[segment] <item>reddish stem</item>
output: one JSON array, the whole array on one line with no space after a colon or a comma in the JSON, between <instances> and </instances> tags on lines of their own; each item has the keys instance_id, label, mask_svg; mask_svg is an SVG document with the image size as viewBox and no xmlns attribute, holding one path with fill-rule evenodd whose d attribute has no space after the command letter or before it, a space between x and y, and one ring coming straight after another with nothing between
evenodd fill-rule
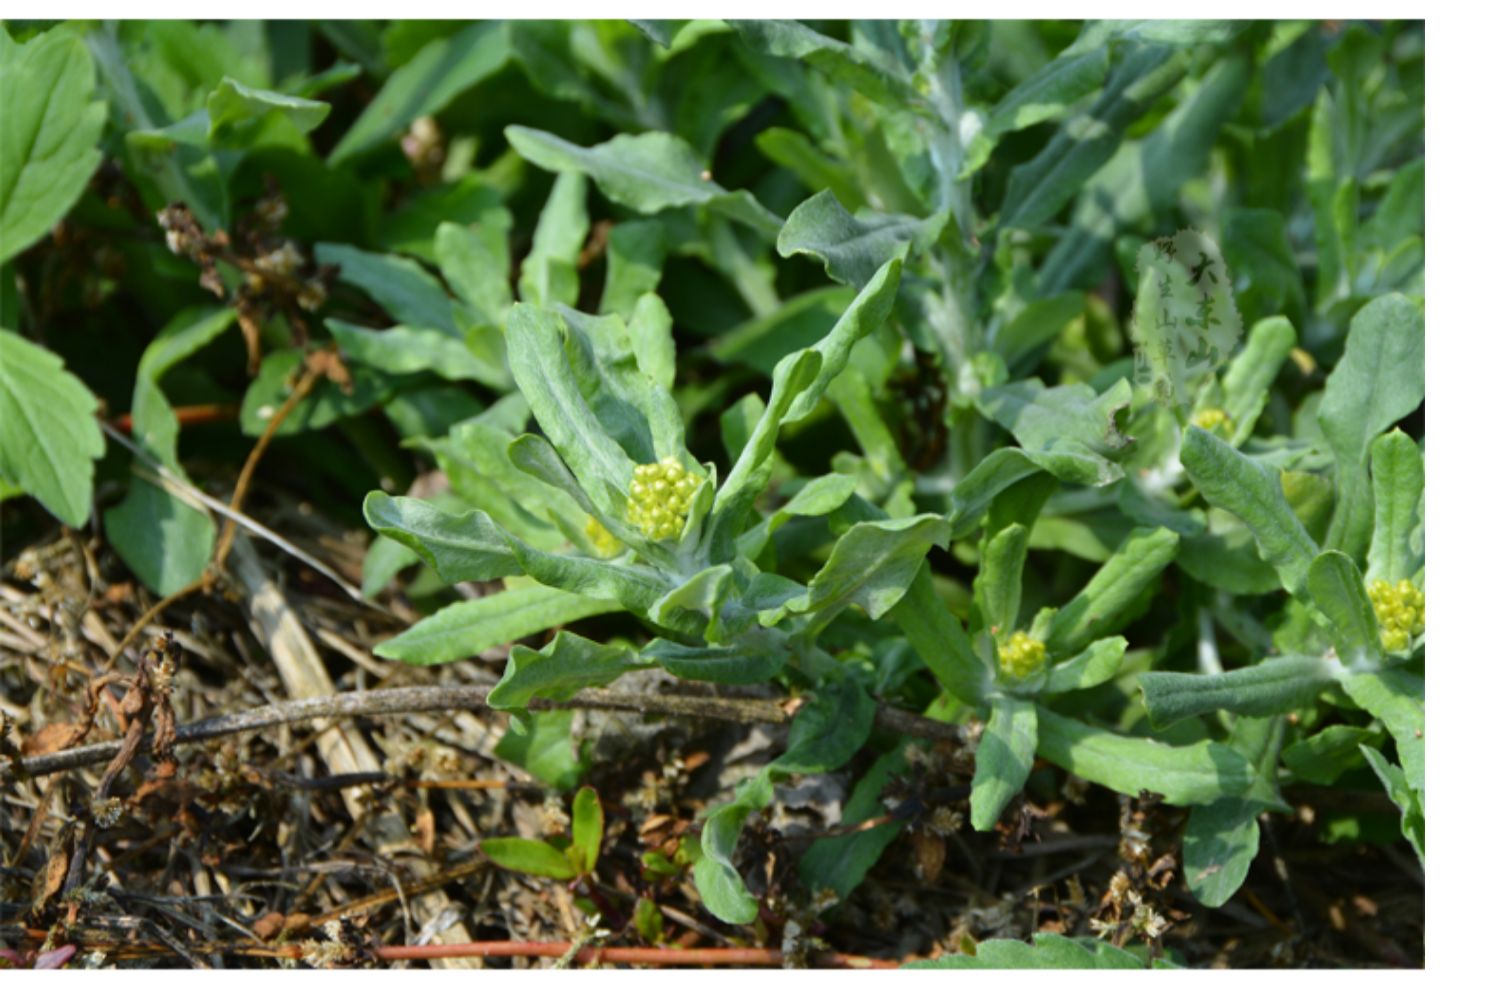
<instances>
[{"instance_id":1,"label":"reddish stem","mask_svg":"<svg viewBox=\"0 0 1500 1001\"><path fill-rule=\"evenodd\" d=\"M184 426L238 420L240 408L233 404L200 404L180 406L172 409L180 425ZM133 428L132 414L123 414L115 419L114 424L117 429L128 434Z\"/></svg>"}]
</instances>

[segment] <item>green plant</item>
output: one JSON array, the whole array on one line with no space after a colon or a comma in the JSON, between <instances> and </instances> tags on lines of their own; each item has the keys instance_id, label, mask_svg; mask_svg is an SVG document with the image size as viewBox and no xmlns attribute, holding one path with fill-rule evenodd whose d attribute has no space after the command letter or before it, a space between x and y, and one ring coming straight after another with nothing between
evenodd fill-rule
<instances>
[{"instance_id":1,"label":"green plant","mask_svg":"<svg viewBox=\"0 0 1500 1001\"><path fill-rule=\"evenodd\" d=\"M1092 23L656 21L320 28L332 65L262 51L213 26L57 26L20 43L0 34L7 106L52 107L34 158L14 158L11 135L30 119L6 115L5 281L41 275L43 248L20 254L60 220L118 233L131 221L86 179L102 149L167 229L167 243L131 247L127 279L161 331L133 360L132 431L146 471L98 467L126 487L103 527L126 564L160 595L195 581L212 559L213 519L162 481L187 478L169 392L195 392L186 362L220 354L237 320L255 374L232 388L242 434L256 438L285 405L278 442L337 436L354 447L310 476L329 507L348 517L356 483L375 539L364 566L367 597L420 563L413 583L444 604L376 652L419 665L511 647L489 703L514 721L498 753L562 789L578 784L590 762L555 703L648 667L712 685L773 685L801 699L782 755L701 817L700 851L651 858L647 870L672 877L689 865L707 909L727 923L754 923L764 906L735 865L742 830L787 776L861 766L844 820L875 818L908 746L875 725L881 703L952 723L972 753L971 826L992 831L1047 765L1131 797L1147 791L1188 810L1183 847L1187 887L1205 905L1223 905L1247 877L1265 811L1290 812L1283 790L1296 783L1385 789L1419 858L1424 846L1424 37L1420 25L1197 21ZM102 442L92 396L11 305L0 317L0 478L76 528L88 518ZM588 876L599 852L598 801L586 787L575 797L573 845L496 838L483 847L500 865L558 879ZM803 853L800 882L847 898L899 832L890 822ZM1035 946L996 942L948 965L1143 965L1129 953L1038 936ZM320 351L339 363L298 402L291 386ZM504 589L456 602L445 585L492 581ZM361 75L374 97L351 107L340 88ZM1381 840L1380 818L1363 817L1352 836Z\"/></svg>"}]
</instances>

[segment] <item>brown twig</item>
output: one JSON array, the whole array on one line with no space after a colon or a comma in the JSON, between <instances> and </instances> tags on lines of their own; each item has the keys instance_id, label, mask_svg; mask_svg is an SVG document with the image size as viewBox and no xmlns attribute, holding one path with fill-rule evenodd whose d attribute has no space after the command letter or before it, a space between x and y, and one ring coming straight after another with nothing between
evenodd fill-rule
<instances>
[{"instance_id":1,"label":"brown twig","mask_svg":"<svg viewBox=\"0 0 1500 1001\"><path fill-rule=\"evenodd\" d=\"M783 953L777 949L753 948L587 947L577 950L574 959L581 964L598 963L685 966L749 966L782 967L784 960ZM573 948L569 943L510 941L485 941L451 945L380 946L373 950L376 958L389 961L463 957L562 957ZM812 965L827 968L856 969L893 969L900 965L896 961L836 953L825 953L811 956Z\"/></svg>"},{"instance_id":2,"label":"brown twig","mask_svg":"<svg viewBox=\"0 0 1500 1001\"><path fill-rule=\"evenodd\" d=\"M336 718L485 708L490 687L485 685L407 687L346 693L270 705L177 726L177 745L208 741L238 733L317 718ZM528 708L533 710L592 709L711 719L736 723L788 724L792 717L777 701L682 695L655 695L594 691L565 700L533 699ZM20 769L26 776L37 777L107 761L120 750L121 740L94 743L58 752L27 757L20 762ZM877 712L876 723L886 730L929 739L955 739L958 728L883 705Z\"/></svg>"}]
</instances>

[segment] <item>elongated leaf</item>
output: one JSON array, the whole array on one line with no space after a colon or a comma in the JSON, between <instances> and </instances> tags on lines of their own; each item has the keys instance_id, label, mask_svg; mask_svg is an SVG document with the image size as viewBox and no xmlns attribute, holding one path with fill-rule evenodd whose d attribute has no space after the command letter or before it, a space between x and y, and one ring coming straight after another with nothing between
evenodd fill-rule
<instances>
[{"instance_id":1,"label":"elongated leaf","mask_svg":"<svg viewBox=\"0 0 1500 1001\"><path fill-rule=\"evenodd\" d=\"M1078 101L1104 85L1109 63L1109 49L1102 46L1084 52L1064 53L1009 91L1001 101L985 115L982 128L967 146L961 178L970 176L986 163L998 142L1005 134L1061 117Z\"/></svg>"},{"instance_id":2,"label":"elongated leaf","mask_svg":"<svg viewBox=\"0 0 1500 1001\"><path fill-rule=\"evenodd\" d=\"M480 581L522 574L522 569L507 540L483 511L473 511L461 516L442 511L430 503L412 498L395 498L381 491L373 491L365 497L364 518L376 531L412 549L447 582Z\"/></svg>"},{"instance_id":3,"label":"elongated leaf","mask_svg":"<svg viewBox=\"0 0 1500 1001\"><path fill-rule=\"evenodd\" d=\"M897 822L887 822L854 833L817 839L798 862L798 871L804 883L813 889L830 888L842 899L851 894L888 846L903 833L903 825ZM898 747L877 759L855 785L841 812L841 822L845 825L857 825L886 813L882 797L890 781L908 770L902 747Z\"/></svg>"},{"instance_id":4,"label":"elongated leaf","mask_svg":"<svg viewBox=\"0 0 1500 1001\"><path fill-rule=\"evenodd\" d=\"M1399 668L1389 668L1377 672L1356 674L1342 680L1344 691L1363 709L1380 721L1395 739L1401 766L1411 787L1420 796L1425 793L1425 682L1422 677Z\"/></svg>"},{"instance_id":5,"label":"elongated leaf","mask_svg":"<svg viewBox=\"0 0 1500 1001\"><path fill-rule=\"evenodd\" d=\"M327 103L253 87L227 77L209 94L207 102L210 136L240 123L255 120L273 113L283 114L302 133L312 132L325 120L332 107Z\"/></svg>"},{"instance_id":6,"label":"elongated leaf","mask_svg":"<svg viewBox=\"0 0 1500 1001\"><path fill-rule=\"evenodd\" d=\"M504 67L515 53L511 41L511 22L478 22L447 37L432 40L418 54L394 72L330 154L329 163L336 166L390 140L417 118L439 112L458 96Z\"/></svg>"},{"instance_id":7,"label":"elongated leaf","mask_svg":"<svg viewBox=\"0 0 1500 1001\"><path fill-rule=\"evenodd\" d=\"M642 665L637 653L620 647L604 646L568 632L561 632L540 651L518 646L512 649L505 673L486 700L493 709L522 710L535 698L563 700L588 687L605 687L625 673Z\"/></svg>"},{"instance_id":8,"label":"elongated leaf","mask_svg":"<svg viewBox=\"0 0 1500 1001\"><path fill-rule=\"evenodd\" d=\"M503 868L545 878L560 879L571 879L577 874L571 860L561 851L542 841L513 837L484 839L480 844L480 848L490 859Z\"/></svg>"},{"instance_id":9,"label":"elongated leaf","mask_svg":"<svg viewBox=\"0 0 1500 1001\"><path fill-rule=\"evenodd\" d=\"M699 205L774 237L782 222L745 191L730 192L705 177L706 172L697 152L683 139L666 133L655 132L638 135L620 135L593 147L581 147L546 132L514 124L504 129L507 140L526 160L553 172L579 171L593 178L607 198L644 214L655 214L665 209Z\"/></svg>"},{"instance_id":10,"label":"elongated leaf","mask_svg":"<svg viewBox=\"0 0 1500 1001\"><path fill-rule=\"evenodd\" d=\"M1376 750L1368 746L1361 746L1360 750L1380 780L1392 802L1401 810L1401 828L1425 868L1425 816L1420 792L1413 789L1402 769L1392 764Z\"/></svg>"},{"instance_id":11,"label":"elongated leaf","mask_svg":"<svg viewBox=\"0 0 1500 1001\"><path fill-rule=\"evenodd\" d=\"M106 118L106 103L92 100L95 86L95 65L85 44L69 29L59 26L19 46L6 37L0 40L0 90L5 106L0 119L0 265L9 260L51 230L83 192L102 156L96 147Z\"/></svg>"},{"instance_id":12,"label":"elongated leaf","mask_svg":"<svg viewBox=\"0 0 1500 1001\"><path fill-rule=\"evenodd\" d=\"M399 323L415 328L439 331L455 336L459 333L453 323L452 303L438 282L414 261L398 256L373 253L343 244L321 243L314 248L318 263L338 265L340 279L363 290Z\"/></svg>"},{"instance_id":13,"label":"elongated leaf","mask_svg":"<svg viewBox=\"0 0 1500 1001\"><path fill-rule=\"evenodd\" d=\"M608 233L605 285L598 310L602 314L613 312L629 318L642 297L656 289L661 278L663 264L667 250L667 228L654 220L635 220L613 226Z\"/></svg>"},{"instance_id":14,"label":"elongated leaf","mask_svg":"<svg viewBox=\"0 0 1500 1001\"><path fill-rule=\"evenodd\" d=\"M1032 945L1020 940L995 939L979 943L974 955L955 953L932 960L922 960L906 964L903 968L917 970L1050 970L1071 969L1094 970L1137 970L1146 968L1148 964L1139 957L1100 940L1091 938L1071 939L1051 933L1040 932L1035 935ZM1170 965L1158 960L1154 965Z\"/></svg>"},{"instance_id":15,"label":"elongated leaf","mask_svg":"<svg viewBox=\"0 0 1500 1001\"><path fill-rule=\"evenodd\" d=\"M444 277L456 293L476 308L487 322L498 326L503 323L506 309L513 301L509 282L510 260L508 241L510 222L508 213L492 212L478 224L467 226L445 221L437 229L433 248Z\"/></svg>"},{"instance_id":16,"label":"elongated leaf","mask_svg":"<svg viewBox=\"0 0 1500 1001\"><path fill-rule=\"evenodd\" d=\"M1271 317L1255 324L1248 335L1244 346L1231 362L1223 378L1224 410L1235 424L1229 442L1237 446L1248 440L1265 405L1270 388L1296 342L1296 333L1290 322L1283 317Z\"/></svg>"},{"instance_id":17,"label":"elongated leaf","mask_svg":"<svg viewBox=\"0 0 1500 1001\"><path fill-rule=\"evenodd\" d=\"M1259 849L1259 815L1263 807L1254 801L1238 798L1227 798L1192 807L1183 837L1183 862L1187 885L1195 899L1209 907L1221 907L1240 888Z\"/></svg>"},{"instance_id":18,"label":"elongated leaf","mask_svg":"<svg viewBox=\"0 0 1500 1001\"><path fill-rule=\"evenodd\" d=\"M1243 520L1254 535L1260 555L1275 568L1285 588L1295 594L1303 591L1309 566L1318 553L1318 548L1292 510L1281 490L1279 479L1273 470L1239 452L1199 427L1188 427L1182 444L1181 460L1189 475L1209 503L1228 511Z\"/></svg>"},{"instance_id":19,"label":"elongated leaf","mask_svg":"<svg viewBox=\"0 0 1500 1001\"><path fill-rule=\"evenodd\" d=\"M772 55L794 60L813 67L832 80L845 84L875 101L894 107L908 107L919 100L907 78L894 66L874 52L833 39L795 21L785 20L730 20L749 47Z\"/></svg>"},{"instance_id":20,"label":"elongated leaf","mask_svg":"<svg viewBox=\"0 0 1500 1001\"><path fill-rule=\"evenodd\" d=\"M817 622L827 622L839 611L850 605L858 606L872 619L880 618L902 599L918 570L924 565L927 551L935 545L945 548L952 533L949 525L940 515L926 514L902 519L858 523L838 539L828 560L810 582L807 598L793 605L793 611L817 613Z\"/></svg>"},{"instance_id":21,"label":"elongated leaf","mask_svg":"<svg viewBox=\"0 0 1500 1001\"><path fill-rule=\"evenodd\" d=\"M1124 657L1127 646L1126 640L1119 635L1096 640L1081 652L1049 669L1046 681L1046 692L1059 692L1085 689L1105 683L1115 677L1125 665Z\"/></svg>"},{"instance_id":22,"label":"elongated leaf","mask_svg":"<svg viewBox=\"0 0 1500 1001\"><path fill-rule=\"evenodd\" d=\"M1021 444L1028 459L1064 481L1103 486L1122 477L1123 469L1110 458L1131 442L1116 426L1117 414L1131 403L1131 388L1124 378L1098 396L1086 383L1047 387L1038 378L985 390L979 402L980 411L1009 430Z\"/></svg>"},{"instance_id":23,"label":"elongated leaf","mask_svg":"<svg viewBox=\"0 0 1500 1001\"><path fill-rule=\"evenodd\" d=\"M587 210L587 184L582 174L566 170L558 175L534 231L531 252L522 263L519 287L521 300L540 305L557 302L567 306L576 306L579 291L578 258L589 230Z\"/></svg>"},{"instance_id":24,"label":"elongated leaf","mask_svg":"<svg viewBox=\"0 0 1500 1001\"><path fill-rule=\"evenodd\" d=\"M1287 746L1281 753L1282 762L1300 779L1322 785L1331 785L1345 773L1366 762L1361 749L1364 745L1377 746L1384 740L1384 735L1376 730L1344 725L1332 725L1304 740Z\"/></svg>"},{"instance_id":25,"label":"elongated leaf","mask_svg":"<svg viewBox=\"0 0 1500 1001\"><path fill-rule=\"evenodd\" d=\"M843 284L858 288L865 287L885 263L895 258L905 258L910 250L922 254L936 241L944 218L921 220L908 216L872 213L850 214L830 190L824 190L796 207L788 217L777 238L777 250L784 258L803 253L822 262L829 277Z\"/></svg>"},{"instance_id":26,"label":"elongated leaf","mask_svg":"<svg viewBox=\"0 0 1500 1001\"><path fill-rule=\"evenodd\" d=\"M464 342L439 330L397 326L381 331L373 330L330 318L325 322L345 357L375 369L397 375L433 372L454 381L471 379L502 390L510 383L507 375L470 351Z\"/></svg>"},{"instance_id":27,"label":"elongated leaf","mask_svg":"<svg viewBox=\"0 0 1500 1001\"><path fill-rule=\"evenodd\" d=\"M61 358L9 331L0 328L0 428L0 477L36 498L56 518L78 529L87 519L92 504L94 461L104 454L104 442L94 418L96 399L84 384L64 369Z\"/></svg>"},{"instance_id":28,"label":"elongated leaf","mask_svg":"<svg viewBox=\"0 0 1500 1001\"><path fill-rule=\"evenodd\" d=\"M1365 669L1379 666L1381 655L1380 631L1373 607L1358 569L1351 557L1336 551L1328 551L1319 555L1309 567L1307 582L1309 594L1320 611L1332 622L1335 644L1343 665L1355 669Z\"/></svg>"},{"instance_id":29,"label":"elongated leaf","mask_svg":"<svg viewBox=\"0 0 1500 1001\"><path fill-rule=\"evenodd\" d=\"M1012 525L985 540L980 549L979 571L975 580L975 600L983 615L983 622L1001 635L1009 636L1015 625L1020 609L1022 574L1030 528L1025 525Z\"/></svg>"},{"instance_id":30,"label":"elongated leaf","mask_svg":"<svg viewBox=\"0 0 1500 1001\"><path fill-rule=\"evenodd\" d=\"M733 646L688 646L664 639L655 639L641 650L642 659L658 662L675 676L689 680L720 684L755 684L764 682L775 676L786 663L790 653L783 647L767 643L759 644L742 641Z\"/></svg>"},{"instance_id":31,"label":"elongated leaf","mask_svg":"<svg viewBox=\"0 0 1500 1001\"><path fill-rule=\"evenodd\" d=\"M992 501L1006 489L1037 472L1037 466L1022 450L1014 448L1001 448L991 452L963 477L953 491L949 519L953 527L953 538L958 539L965 538L979 526Z\"/></svg>"},{"instance_id":32,"label":"elongated leaf","mask_svg":"<svg viewBox=\"0 0 1500 1001\"><path fill-rule=\"evenodd\" d=\"M1109 558L1076 596L1060 609L1052 621L1046 644L1054 656L1067 656L1081 649L1100 634L1113 632L1126 621L1125 617L1138 602L1139 596L1172 560L1178 548L1178 535L1162 527L1152 531L1134 530L1119 551Z\"/></svg>"},{"instance_id":33,"label":"elongated leaf","mask_svg":"<svg viewBox=\"0 0 1500 1001\"><path fill-rule=\"evenodd\" d=\"M572 806L572 842L567 853L579 874L590 874L596 867L603 839L605 817L598 795L592 787L584 787L575 794Z\"/></svg>"},{"instance_id":34,"label":"elongated leaf","mask_svg":"<svg viewBox=\"0 0 1500 1001\"><path fill-rule=\"evenodd\" d=\"M1365 305L1351 322L1343 356L1329 377L1317 418L1338 463L1337 504L1326 547L1359 554L1367 549L1373 529L1373 492L1367 472L1371 445L1378 435L1419 406L1425 395L1425 322L1421 310L1403 294L1390 293Z\"/></svg>"},{"instance_id":35,"label":"elongated leaf","mask_svg":"<svg viewBox=\"0 0 1500 1001\"><path fill-rule=\"evenodd\" d=\"M1255 771L1242 755L1225 745L1208 740L1176 747L1145 738L1119 736L1057 714L1043 707L1038 707L1039 731L1038 755L1086 780L1097 783L1126 795L1135 796L1146 790L1160 794L1169 805L1191 805L1244 794L1254 783Z\"/></svg>"},{"instance_id":36,"label":"elongated leaf","mask_svg":"<svg viewBox=\"0 0 1500 1001\"><path fill-rule=\"evenodd\" d=\"M1290 655L1266 660L1259 664L1214 675L1199 675L1170 672L1152 672L1140 676L1139 681L1148 715L1156 727L1163 728L1190 717L1220 710L1248 716L1266 716L1291 711L1311 704L1320 693L1338 683L1345 673L1337 663L1323 658Z\"/></svg>"},{"instance_id":37,"label":"elongated leaf","mask_svg":"<svg viewBox=\"0 0 1500 1001\"><path fill-rule=\"evenodd\" d=\"M977 656L963 627L936 594L930 567L923 564L903 598L892 610L893 618L917 654L936 675L945 691L973 706L985 706L998 689L990 670Z\"/></svg>"},{"instance_id":38,"label":"elongated leaf","mask_svg":"<svg viewBox=\"0 0 1500 1001\"><path fill-rule=\"evenodd\" d=\"M1419 446L1400 430L1395 430L1377 439L1371 449L1371 470L1373 483L1374 529L1369 550L1367 579L1395 582L1411 578L1422 565L1425 552L1422 530L1425 483L1424 457Z\"/></svg>"},{"instance_id":39,"label":"elongated leaf","mask_svg":"<svg viewBox=\"0 0 1500 1001\"><path fill-rule=\"evenodd\" d=\"M989 717L975 751L975 769L970 800L970 818L976 831L992 830L1005 809L1022 788L1031 770L1037 747L1037 716L1034 702L1001 696L993 700Z\"/></svg>"},{"instance_id":40,"label":"elongated leaf","mask_svg":"<svg viewBox=\"0 0 1500 1001\"><path fill-rule=\"evenodd\" d=\"M436 664L468 657L540 632L593 616L619 610L621 606L611 601L574 595L543 586L532 586L510 589L480 598L454 603L423 619L404 632L380 644L373 651L379 656L420 665Z\"/></svg>"}]
</instances>

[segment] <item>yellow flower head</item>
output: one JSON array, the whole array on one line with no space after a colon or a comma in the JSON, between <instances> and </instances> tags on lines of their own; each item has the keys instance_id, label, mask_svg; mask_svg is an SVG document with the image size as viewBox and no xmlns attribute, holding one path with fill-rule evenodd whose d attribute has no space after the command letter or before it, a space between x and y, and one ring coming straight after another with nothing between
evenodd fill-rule
<instances>
[{"instance_id":1,"label":"yellow flower head","mask_svg":"<svg viewBox=\"0 0 1500 1001\"><path fill-rule=\"evenodd\" d=\"M1214 407L1205 407L1194 414L1191 422L1209 433L1230 435L1234 433L1235 427L1234 421L1222 408Z\"/></svg>"},{"instance_id":2,"label":"yellow flower head","mask_svg":"<svg viewBox=\"0 0 1500 1001\"><path fill-rule=\"evenodd\" d=\"M1027 678L1045 665L1046 648L1044 643L1033 638L1024 632L1016 631L1007 638L1002 640L997 636L997 649L1001 674L1008 679L1018 681Z\"/></svg>"},{"instance_id":3,"label":"yellow flower head","mask_svg":"<svg viewBox=\"0 0 1500 1001\"><path fill-rule=\"evenodd\" d=\"M599 556L605 559L612 559L623 551L624 545L607 528L594 517L590 516L585 525L585 533L590 542L594 547Z\"/></svg>"},{"instance_id":4,"label":"yellow flower head","mask_svg":"<svg viewBox=\"0 0 1500 1001\"><path fill-rule=\"evenodd\" d=\"M1376 580L1367 588L1375 610L1380 629L1382 645L1387 652L1400 652L1409 647L1413 638L1425 630L1425 595L1408 578L1395 584L1382 580Z\"/></svg>"},{"instance_id":5,"label":"yellow flower head","mask_svg":"<svg viewBox=\"0 0 1500 1001\"><path fill-rule=\"evenodd\" d=\"M692 497L703 480L702 476L685 469L677 458L669 457L659 462L635 466L626 508L628 520L648 538L657 541L677 540L681 536Z\"/></svg>"}]
</instances>

